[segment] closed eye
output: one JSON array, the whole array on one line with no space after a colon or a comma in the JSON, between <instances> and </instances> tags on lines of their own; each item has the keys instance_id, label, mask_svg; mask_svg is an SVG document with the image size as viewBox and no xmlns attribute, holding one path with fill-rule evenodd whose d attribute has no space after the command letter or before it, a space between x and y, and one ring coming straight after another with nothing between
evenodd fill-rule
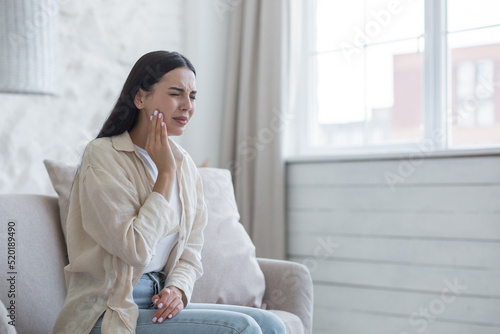
<instances>
[{"instance_id":1,"label":"closed eye","mask_svg":"<svg viewBox=\"0 0 500 334\"><path fill-rule=\"evenodd\" d=\"M173 90L179 92L177 93L170 93L171 96L179 96L182 94L186 93L187 92L183 89L178 87L170 87L169 90ZM197 91L194 90L190 92L190 99L192 100L196 100L196 95Z\"/></svg>"}]
</instances>

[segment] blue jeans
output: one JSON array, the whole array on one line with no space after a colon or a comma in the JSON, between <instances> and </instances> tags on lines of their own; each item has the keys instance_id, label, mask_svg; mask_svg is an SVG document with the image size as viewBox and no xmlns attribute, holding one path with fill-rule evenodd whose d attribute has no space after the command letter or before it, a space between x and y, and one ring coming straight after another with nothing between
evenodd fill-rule
<instances>
[{"instance_id":1,"label":"blue jeans","mask_svg":"<svg viewBox=\"0 0 500 334\"><path fill-rule=\"evenodd\" d=\"M162 323L153 323L152 319L157 310L152 303L152 297L160 291L164 284L164 275L156 273L147 273L142 276L133 291L133 298L139 308L139 316L137 322L136 333L143 334L177 333L194 334L202 333L211 334L219 333L236 334L279 334L285 334L285 328L283 322L274 314L268 311L250 307L218 304L211 304L191 303L171 319L167 319ZM90 334L96 334L101 333L101 326L103 315L97 321Z\"/></svg>"}]
</instances>

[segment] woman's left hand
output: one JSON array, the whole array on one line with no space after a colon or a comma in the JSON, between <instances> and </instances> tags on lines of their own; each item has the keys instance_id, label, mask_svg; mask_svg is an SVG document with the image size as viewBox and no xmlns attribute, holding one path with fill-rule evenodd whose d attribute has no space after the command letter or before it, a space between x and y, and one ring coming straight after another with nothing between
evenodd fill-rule
<instances>
[{"instance_id":1,"label":"woman's left hand","mask_svg":"<svg viewBox=\"0 0 500 334\"><path fill-rule=\"evenodd\" d=\"M185 307L182 300L182 291L174 286L170 286L162 289L159 294L152 297L152 300L154 304L158 309L153 318L152 321L162 323L164 320L172 318L181 310Z\"/></svg>"}]
</instances>

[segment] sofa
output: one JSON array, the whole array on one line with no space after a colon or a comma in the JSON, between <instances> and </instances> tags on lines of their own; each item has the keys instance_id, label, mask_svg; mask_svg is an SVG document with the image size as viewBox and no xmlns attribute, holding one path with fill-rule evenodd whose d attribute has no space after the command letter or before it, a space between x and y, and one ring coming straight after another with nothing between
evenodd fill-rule
<instances>
[{"instance_id":1,"label":"sofa","mask_svg":"<svg viewBox=\"0 0 500 334\"><path fill-rule=\"evenodd\" d=\"M72 180L76 172L76 167L45 160L45 165L58 196L27 194L0 194L0 244L2 249L0 291L0 333L10 333L29 334L50 333L65 297L66 287L63 269L68 262L64 235L68 201ZM311 277L307 268L301 264L290 261L256 258L255 249L248 235L240 223L229 170L211 168L200 168L208 211L208 223L204 233L205 239L202 255L204 275L196 282L191 302L235 304L264 308L276 314L283 320L288 334L311 334L312 328L313 290Z\"/></svg>"}]
</instances>

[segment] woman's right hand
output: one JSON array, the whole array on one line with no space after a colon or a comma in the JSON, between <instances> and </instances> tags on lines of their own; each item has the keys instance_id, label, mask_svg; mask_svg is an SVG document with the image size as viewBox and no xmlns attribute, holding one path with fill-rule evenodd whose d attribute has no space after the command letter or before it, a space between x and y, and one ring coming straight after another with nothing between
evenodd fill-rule
<instances>
[{"instance_id":1,"label":"woman's right hand","mask_svg":"<svg viewBox=\"0 0 500 334\"><path fill-rule=\"evenodd\" d=\"M168 142L168 137L166 125L163 118L163 114L156 110L150 119L150 123L148 135L146 140L145 149L148 153L158 169L158 175L166 173L169 174L175 173L176 167L176 163L172 151Z\"/></svg>"},{"instance_id":2,"label":"woman's right hand","mask_svg":"<svg viewBox=\"0 0 500 334\"><path fill-rule=\"evenodd\" d=\"M145 146L145 149L148 153L158 169L158 176L152 191L162 194L167 201L169 202L174 184L174 180L176 169L176 163L172 151L168 142L167 129L163 119L163 115L155 110L155 112L150 119L150 124Z\"/></svg>"}]
</instances>

